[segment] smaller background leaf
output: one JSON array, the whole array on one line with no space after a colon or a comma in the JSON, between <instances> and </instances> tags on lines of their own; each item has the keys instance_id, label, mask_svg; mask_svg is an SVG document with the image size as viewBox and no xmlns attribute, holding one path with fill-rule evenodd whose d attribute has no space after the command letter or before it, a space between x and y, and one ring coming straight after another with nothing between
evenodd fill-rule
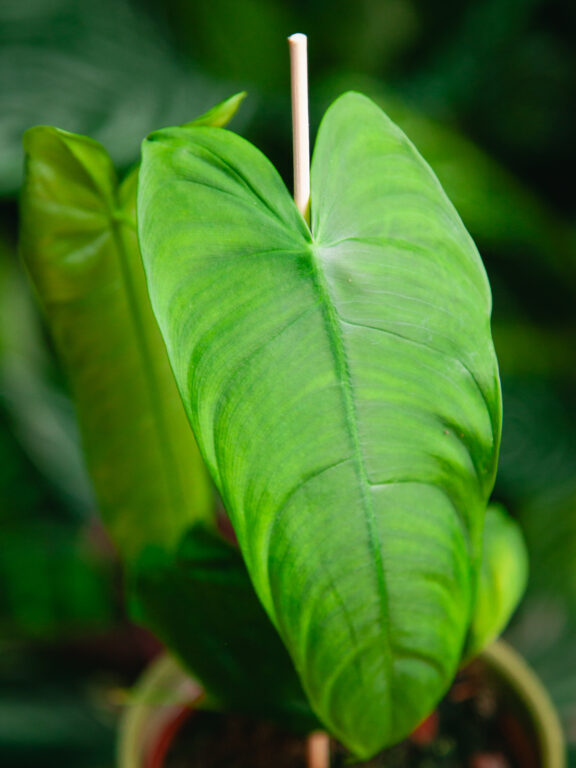
<instances>
[{"instance_id":1,"label":"smaller background leaf","mask_svg":"<svg viewBox=\"0 0 576 768\"><path fill-rule=\"evenodd\" d=\"M467 643L466 658L471 658L478 653L504 629L524 592L528 577L528 555L520 527L507 513L505 509L499 505L492 504L488 508L485 520L482 566L477 598Z\"/></svg>"},{"instance_id":2,"label":"smaller background leaf","mask_svg":"<svg viewBox=\"0 0 576 768\"><path fill-rule=\"evenodd\" d=\"M205 685L218 706L280 720L285 725L304 732L318 726L318 722L310 709L287 651L257 598L239 550L211 529L197 524L187 531L176 550L170 554L159 548L150 547L142 553L136 565L129 586L134 597L133 614L154 631Z\"/></svg>"},{"instance_id":3,"label":"smaller background leaf","mask_svg":"<svg viewBox=\"0 0 576 768\"><path fill-rule=\"evenodd\" d=\"M114 539L125 556L131 556L147 542L172 542L191 519L211 519L213 504L209 483L172 376L163 344L150 307L136 236L134 216L136 183L133 172L119 190L115 172L105 149L90 139L48 127L38 127L26 133L27 175L21 205L21 251L37 288L59 352L67 370L78 410L87 460L102 512Z\"/></svg>"}]
</instances>

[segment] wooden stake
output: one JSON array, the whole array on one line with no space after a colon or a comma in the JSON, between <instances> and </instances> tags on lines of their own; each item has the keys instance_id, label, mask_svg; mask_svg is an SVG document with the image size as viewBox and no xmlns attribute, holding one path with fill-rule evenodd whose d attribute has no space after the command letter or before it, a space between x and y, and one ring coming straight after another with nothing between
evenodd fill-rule
<instances>
[{"instance_id":1,"label":"wooden stake","mask_svg":"<svg viewBox=\"0 0 576 768\"><path fill-rule=\"evenodd\" d=\"M306 747L307 756L306 754L307 768L330 768L330 737L325 731L317 731L312 733L308 737Z\"/></svg>"},{"instance_id":2,"label":"wooden stake","mask_svg":"<svg viewBox=\"0 0 576 768\"><path fill-rule=\"evenodd\" d=\"M290 54L292 107L293 145L294 179L294 198L296 205L308 223L309 221L310 187L310 159L309 136L308 93L307 53L307 38L305 34L297 33L288 37Z\"/></svg>"}]
</instances>

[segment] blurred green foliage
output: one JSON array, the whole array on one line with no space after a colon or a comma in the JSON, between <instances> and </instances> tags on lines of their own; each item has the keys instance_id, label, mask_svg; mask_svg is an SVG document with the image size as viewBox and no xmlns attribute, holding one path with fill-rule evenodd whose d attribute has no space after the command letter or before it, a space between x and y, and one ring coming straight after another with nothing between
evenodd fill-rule
<instances>
[{"instance_id":1,"label":"blurred green foliage","mask_svg":"<svg viewBox=\"0 0 576 768\"><path fill-rule=\"evenodd\" d=\"M569 175L576 162L576 146L571 137L576 86L576 6L559 0L519 0L430 4L420 0L249 0L240 4L227 0L81 0L5 0L0 6L0 317L0 661L5 642L18 649L20 669L47 644L115 626L120 622L111 551L103 544L78 446L72 408L16 254L16 195L21 179L21 135L30 125L51 123L92 136L107 146L117 166L124 168L138 158L140 140L151 129L188 120L240 86L250 92L241 132L262 148L290 182L291 168L288 72L285 37L296 30L309 33L312 129L329 101L347 87L364 91L381 103L415 142L437 172L480 247L493 285L495 335L503 379L505 426L496 495L520 520L532 555L528 593L509 636L536 666L561 709L569 737L576 743L576 354L576 263L575 190ZM98 722L98 707L61 665L56 689L50 664L29 665L29 713L18 694L8 664L0 663L0 722L12 724L0 729L0 763L18 766L38 764L43 734L74 756L70 765L110 765L110 729L97 727L81 742L72 711L77 704ZM36 721L33 740L22 724ZM55 728L56 710L64 713Z\"/></svg>"}]
</instances>

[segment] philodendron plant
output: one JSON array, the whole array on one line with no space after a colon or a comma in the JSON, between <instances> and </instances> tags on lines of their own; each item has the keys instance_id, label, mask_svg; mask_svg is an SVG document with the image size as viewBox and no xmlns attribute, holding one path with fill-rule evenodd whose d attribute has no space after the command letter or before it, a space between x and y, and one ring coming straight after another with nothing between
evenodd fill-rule
<instances>
[{"instance_id":1,"label":"philodendron plant","mask_svg":"<svg viewBox=\"0 0 576 768\"><path fill-rule=\"evenodd\" d=\"M365 96L348 92L329 108L319 129L313 156L310 223L300 214L275 168L254 146L223 127L241 101L236 96L193 123L155 132L144 141L142 166L119 185L106 151L89 139L46 127L33 128L26 136L27 172L22 201L22 254L35 283L73 386L90 469L105 519L126 563L127 585L135 616L159 635L206 687L208 704L276 717L301 730L322 725L358 756L367 757L403 738L433 710L461 665L501 631L522 592L527 569L518 528L499 507L487 507L496 469L501 423L499 376L490 333L491 292L477 249L430 169L404 134ZM219 535L206 466L234 527L238 548ZM147 283L146 287L135 231L137 225Z\"/></svg>"}]
</instances>

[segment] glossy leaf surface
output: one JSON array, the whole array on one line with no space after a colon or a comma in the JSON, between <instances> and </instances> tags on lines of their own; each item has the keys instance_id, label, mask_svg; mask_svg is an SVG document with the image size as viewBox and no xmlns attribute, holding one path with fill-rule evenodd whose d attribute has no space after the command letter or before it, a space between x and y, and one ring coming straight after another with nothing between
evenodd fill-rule
<instances>
[{"instance_id":1,"label":"glossy leaf surface","mask_svg":"<svg viewBox=\"0 0 576 768\"><path fill-rule=\"evenodd\" d=\"M485 523L484 538L484 551L478 595L467 645L466 659L472 658L503 631L525 590L528 576L528 556L525 543L518 523L499 505L493 504L488 507Z\"/></svg>"},{"instance_id":2,"label":"glossy leaf surface","mask_svg":"<svg viewBox=\"0 0 576 768\"><path fill-rule=\"evenodd\" d=\"M403 737L431 710L448 685L459 662L476 589L484 513L494 477L500 428L499 382L489 327L491 300L487 280L477 251L435 177L407 139L371 101L357 94L347 94L330 107L320 127L312 167L312 232L308 229L275 169L255 147L229 132L207 128L169 129L154 133L144 144L139 196L139 228L151 296L178 383L203 454L231 516L248 569L259 596L287 646L316 714L354 752L364 757Z\"/></svg>"},{"instance_id":3,"label":"glossy leaf surface","mask_svg":"<svg viewBox=\"0 0 576 768\"><path fill-rule=\"evenodd\" d=\"M136 171L119 186L110 158L101 146L90 139L49 127L37 127L27 132L25 139L27 158L26 178L21 207L21 252L41 298L60 355L68 372L80 420L87 460L102 512L113 537L124 555L131 557L150 541L167 544L174 540L190 516L208 517L212 504L207 479L176 388L159 331L150 307L136 236L135 215Z\"/></svg>"}]
</instances>

